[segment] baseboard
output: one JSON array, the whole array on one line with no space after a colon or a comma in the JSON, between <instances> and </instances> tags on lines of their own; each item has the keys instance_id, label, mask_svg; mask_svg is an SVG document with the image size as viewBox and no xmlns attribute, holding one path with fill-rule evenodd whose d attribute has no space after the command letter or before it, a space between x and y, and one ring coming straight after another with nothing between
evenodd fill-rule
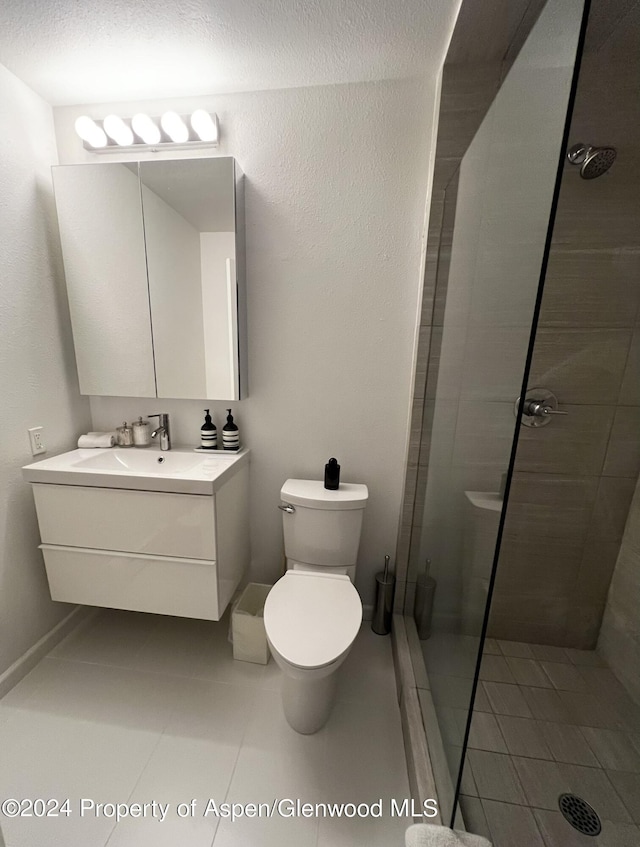
<instances>
[{"instance_id":1,"label":"baseboard","mask_svg":"<svg viewBox=\"0 0 640 847\"><path fill-rule=\"evenodd\" d=\"M14 687L59 643L79 627L85 625L97 614L98 610L88 606L78 606L56 625L0 675L0 699L4 696Z\"/></svg>"}]
</instances>

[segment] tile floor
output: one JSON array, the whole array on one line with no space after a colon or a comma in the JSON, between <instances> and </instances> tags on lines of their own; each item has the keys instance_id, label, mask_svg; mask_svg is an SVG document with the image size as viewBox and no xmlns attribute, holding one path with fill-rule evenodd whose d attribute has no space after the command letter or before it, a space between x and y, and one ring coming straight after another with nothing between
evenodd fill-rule
<instances>
[{"instance_id":1,"label":"tile floor","mask_svg":"<svg viewBox=\"0 0 640 847\"><path fill-rule=\"evenodd\" d=\"M227 637L228 625L108 610L103 610L84 628L67 638L0 702L0 798L71 798L71 816L1 818L7 847L103 847L184 845L188 847L260 847L264 845L323 847L362 844L390 847L404 844L404 831L412 820L388 815L389 800L409 797L409 791L389 638L376 636L365 623L340 673L338 698L329 724L314 736L299 736L288 727L282 714L279 689L280 671L272 660L266 667L233 661ZM209 797L217 802L270 803L276 798L318 802L369 802L385 798L383 819L311 818L243 818L234 822L201 814ZM113 820L88 808L84 817L78 816L81 797L99 803L170 803L166 819ZM176 805L197 799L195 817L178 818Z\"/></svg>"},{"instance_id":2,"label":"tile floor","mask_svg":"<svg viewBox=\"0 0 640 847\"><path fill-rule=\"evenodd\" d=\"M468 829L485 835L499 847L640 847L640 709L597 653L488 639L483 657L479 695L471 726L461 805ZM575 793L592 805L602 819L602 833L596 837L583 836L569 825L558 810L558 796L563 793ZM464 714L459 714L458 733L464 732Z\"/></svg>"}]
</instances>

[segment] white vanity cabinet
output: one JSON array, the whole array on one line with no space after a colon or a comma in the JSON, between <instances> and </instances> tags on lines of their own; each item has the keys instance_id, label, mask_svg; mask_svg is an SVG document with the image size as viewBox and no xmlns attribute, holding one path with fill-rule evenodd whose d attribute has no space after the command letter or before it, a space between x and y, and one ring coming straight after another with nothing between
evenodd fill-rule
<instances>
[{"instance_id":1,"label":"white vanity cabinet","mask_svg":"<svg viewBox=\"0 0 640 847\"><path fill-rule=\"evenodd\" d=\"M248 462L229 474L212 494L194 494L165 491L100 487L95 484L54 484L33 481L33 489L42 542L41 546L52 598L59 601L211 620L220 620L249 563L248 514L248 466Z\"/></svg>"}]
</instances>

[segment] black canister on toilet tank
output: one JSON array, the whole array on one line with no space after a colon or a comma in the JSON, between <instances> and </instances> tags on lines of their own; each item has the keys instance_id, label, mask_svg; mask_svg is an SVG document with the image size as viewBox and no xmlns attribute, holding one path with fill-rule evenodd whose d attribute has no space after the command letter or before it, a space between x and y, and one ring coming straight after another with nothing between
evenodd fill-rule
<instances>
[{"instance_id":1,"label":"black canister on toilet tank","mask_svg":"<svg viewBox=\"0 0 640 847\"><path fill-rule=\"evenodd\" d=\"M339 488L340 468L336 458L330 458L328 462L325 466L324 487L329 490L336 490Z\"/></svg>"}]
</instances>

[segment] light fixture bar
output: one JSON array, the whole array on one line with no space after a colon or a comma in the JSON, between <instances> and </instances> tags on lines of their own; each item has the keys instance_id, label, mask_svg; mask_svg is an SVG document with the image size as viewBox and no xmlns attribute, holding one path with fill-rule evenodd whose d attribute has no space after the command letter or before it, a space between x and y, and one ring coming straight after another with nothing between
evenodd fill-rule
<instances>
[{"instance_id":1,"label":"light fixture bar","mask_svg":"<svg viewBox=\"0 0 640 847\"><path fill-rule=\"evenodd\" d=\"M219 127L217 115L199 109L189 116L179 115L175 112L166 112L160 117L151 117L143 113L138 113L130 119L123 119L116 115L109 115L102 120L82 116L75 121L76 132L82 138L84 149L96 153L109 153L121 151L175 149L217 147L219 139Z\"/></svg>"},{"instance_id":2,"label":"light fixture bar","mask_svg":"<svg viewBox=\"0 0 640 847\"><path fill-rule=\"evenodd\" d=\"M162 141L157 144L133 143L135 144L127 146L122 146L114 144L109 144L101 148L94 148L85 142L83 142L83 146L87 151L98 154L115 154L121 152L149 152L153 153L165 150L211 149L219 146L210 142L194 141L188 141L184 143L179 143L168 141Z\"/></svg>"}]
</instances>

